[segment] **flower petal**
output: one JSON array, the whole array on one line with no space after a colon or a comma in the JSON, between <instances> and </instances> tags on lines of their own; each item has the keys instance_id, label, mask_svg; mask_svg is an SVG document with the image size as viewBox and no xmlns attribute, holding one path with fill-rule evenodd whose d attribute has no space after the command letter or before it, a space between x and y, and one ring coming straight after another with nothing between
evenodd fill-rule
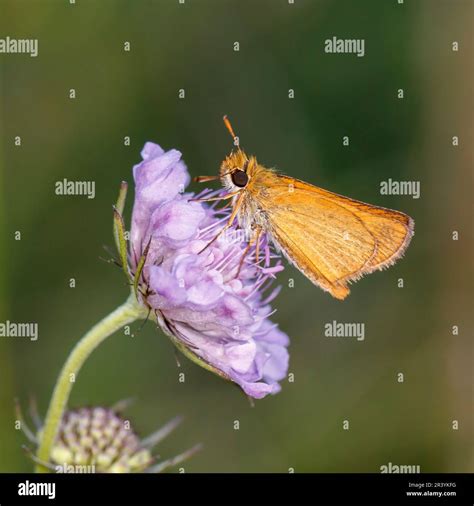
<instances>
[{"instance_id":1,"label":"flower petal","mask_svg":"<svg viewBox=\"0 0 474 506\"><path fill-rule=\"evenodd\" d=\"M148 299L153 308L160 309L160 310L169 309L183 304L187 298L187 294L185 289L181 287L178 280L163 268L159 266L151 266L149 269L149 287L153 293Z\"/></svg>"},{"instance_id":2,"label":"flower petal","mask_svg":"<svg viewBox=\"0 0 474 506\"><path fill-rule=\"evenodd\" d=\"M181 153L176 150L171 150L165 153L160 146L152 143L147 143L142 151L144 161L134 166L133 170L135 182L135 199L132 217L131 236L132 244L142 248L135 251L139 256L144 249L141 243L145 241L152 213L163 202L174 199L189 184L190 178L185 165L181 160Z\"/></svg>"},{"instance_id":3,"label":"flower petal","mask_svg":"<svg viewBox=\"0 0 474 506\"><path fill-rule=\"evenodd\" d=\"M173 246L177 246L184 241L188 241L196 235L199 224L206 215L199 204L176 199L164 203L157 208L152 215L150 224L153 236L163 239Z\"/></svg>"}]
</instances>

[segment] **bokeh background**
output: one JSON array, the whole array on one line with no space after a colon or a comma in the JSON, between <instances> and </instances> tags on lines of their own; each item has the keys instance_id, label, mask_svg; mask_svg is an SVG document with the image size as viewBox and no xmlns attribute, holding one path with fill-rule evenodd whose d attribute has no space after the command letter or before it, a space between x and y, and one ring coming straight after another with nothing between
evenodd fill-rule
<instances>
[{"instance_id":1,"label":"bokeh background","mask_svg":"<svg viewBox=\"0 0 474 506\"><path fill-rule=\"evenodd\" d=\"M341 194L407 212L416 220L416 235L403 260L389 270L366 277L353 287L351 296L341 304L313 285L290 266L278 278L284 289L277 300L275 320L292 337L290 370L296 381L284 381L281 394L250 404L237 389L182 358L178 369L172 344L150 323L132 338L118 332L98 349L84 367L74 387L70 405L110 405L121 398L136 398L127 413L144 436L178 413L186 417L181 427L160 446L159 453L165 458L202 441L205 449L185 465L186 471L214 472L378 472L384 463L420 465L422 472L473 471L472 348L472 113L473 51L470 31L474 4L469 0L352 1L268 0L147 0L75 0L2 0L0 4L0 36L39 38L39 57L0 54L1 117L0 192L0 321L39 322L39 341L0 338L0 472L29 471L33 467L20 449L26 438L14 428L13 398L18 396L25 405L32 394L44 415L57 374L78 337L128 296L120 270L100 260L104 245L112 246L112 209L121 179L132 182L131 169L147 139L181 150L192 175L215 173L232 144L220 118L228 113L246 151L256 154L262 163ZM96 199L56 196L54 183L63 179L96 181ZM323 337L325 322L365 322L366 341ZM387 179L420 181L421 199L379 195L380 182ZM324 41L331 37L365 39L365 56L324 53ZM22 147L14 147L14 136L22 136ZM178 372L185 372L186 383L178 383ZM397 99L397 89L404 88L405 99ZM342 136L350 136L350 146L343 147ZM76 100L69 99L69 89L76 89ZM452 136L459 136L459 146L452 146ZM343 420L350 420L350 430L343 430ZM453 230L459 231L459 241L452 241ZM459 325L459 335L452 334L452 325ZM288 288L289 278L295 278L295 288ZM129 193L128 217L134 192ZM460 51L451 50L456 40Z\"/></svg>"}]
</instances>

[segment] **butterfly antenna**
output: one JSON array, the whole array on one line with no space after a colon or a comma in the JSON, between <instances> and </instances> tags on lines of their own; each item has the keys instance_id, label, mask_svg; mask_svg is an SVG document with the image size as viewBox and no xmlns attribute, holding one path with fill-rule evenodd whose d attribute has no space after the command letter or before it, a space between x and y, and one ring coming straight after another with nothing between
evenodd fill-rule
<instances>
[{"instance_id":1,"label":"butterfly antenna","mask_svg":"<svg viewBox=\"0 0 474 506\"><path fill-rule=\"evenodd\" d=\"M240 149L239 137L236 135L231 124L229 119L227 115L224 115L223 120L225 125L227 129L231 135L234 141L234 145L239 149Z\"/></svg>"}]
</instances>

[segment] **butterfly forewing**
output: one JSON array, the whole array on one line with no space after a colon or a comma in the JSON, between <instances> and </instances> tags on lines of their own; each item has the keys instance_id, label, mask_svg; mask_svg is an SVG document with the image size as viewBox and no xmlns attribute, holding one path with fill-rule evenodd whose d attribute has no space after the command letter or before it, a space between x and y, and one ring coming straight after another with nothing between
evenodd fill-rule
<instances>
[{"instance_id":1,"label":"butterfly forewing","mask_svg":"<svg viewBox=\"0 0 474 506\"><path fill-rule=\"evenodd\" d=\"M336 298L343 299L348 295L347 281L355 280L365 274L392 264L401 256L408 245L413 232L413 220L403 213L367 204L321 189L309 184L271 171L260 166L247 188L249 198L254 200L264 216L267 231L289 260L293 263L313 282L329 292Z\"/></svg>"}]
</instances>

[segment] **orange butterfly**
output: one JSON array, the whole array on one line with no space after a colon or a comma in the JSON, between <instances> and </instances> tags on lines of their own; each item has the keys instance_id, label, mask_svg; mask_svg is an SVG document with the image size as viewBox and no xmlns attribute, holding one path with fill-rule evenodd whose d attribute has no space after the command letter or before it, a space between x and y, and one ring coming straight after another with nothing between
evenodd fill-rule
<instances>
[{"instance_id":1,"label":"orange butterfly","mask_svg":"<svg viewBox=\"0 0 474 506\"><path fill-rule=\"evenodd\" d=\"M336 298L343 300L349 293L348 283L357 280L365 274L388 267L403 255L414 233L414 220L404 213L368 204L327 191L302 181L278 173L259 164L254 156L249 156L243 151L228 119L225 115L224 121L237 147L222 163L219 176L202 176L194 179L199 182L214 180L219 178L229 193L221 197L201 200L217 200L232 199L233 210L227 223L211 243L232 224L235 218L251 238L246 251L256 242L257 246L257 257L260 234L265 232L277 247L306 277Z\"/></svg>"}]
</instances>

